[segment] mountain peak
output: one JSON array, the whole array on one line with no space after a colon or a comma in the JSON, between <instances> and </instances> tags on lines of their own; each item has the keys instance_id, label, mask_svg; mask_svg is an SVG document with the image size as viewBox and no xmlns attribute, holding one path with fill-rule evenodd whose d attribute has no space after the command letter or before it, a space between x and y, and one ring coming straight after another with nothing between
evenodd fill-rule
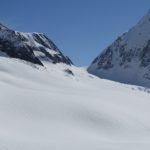
<instances>
[{"instance_id":1,"label":"mountain peak","mask_svg":"<svg viewBox=\"0 0 150 150\"><path fill-rule=\"evenodd\" d=\"M45 34L41 33L35 33L37 32L32 33L28 33L15 31L4 26L5 25L0 24L0 51L4 52L5 53L10 57L22 59L36 64L43 65L44 65L45 60L46 62L57 63L64 63L71 66L72 62L68 57L64 56L58 48Z\"/></svg>"},{"instance_id":2,"label":"mountain peak","mask_svg":"<svg viewBox=\"0 0 150 150\"><path fill-rule=\"evenodd\" d=\"M142 24L146 24L150 22L150 8L147 13L143 16L137 25Z\"/></svg>"},{"instance_id":3,"label":"mountain peak","mask_svg":"<svg viewBox=\"0 0 150 150\"><path fill-rule=\"evenodd\" d=\"M148 13L132 28L127 32L122 35L118 38L109 46L97 57L96 58L89 67L88 70L89 72L98 76L104 78L121 82L126 83L134 84L143 86L150 87L150 11L148 11Z\"/></svg>"}]
</instances>

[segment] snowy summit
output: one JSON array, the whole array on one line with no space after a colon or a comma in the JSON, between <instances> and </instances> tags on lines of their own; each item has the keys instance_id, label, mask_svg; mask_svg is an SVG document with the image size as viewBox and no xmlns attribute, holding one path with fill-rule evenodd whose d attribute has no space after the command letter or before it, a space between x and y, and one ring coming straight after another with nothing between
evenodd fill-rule
<instances>
[{"instance_id":1,"label":"snowy summit","mask_svg":"<svg viewBox=\"0 0 150 150\"><path fill-rule=\"evenodd\" d=\"M31 62L35 64L44 65L44 63L45 61L53 63L64 63L70 65L72 64L71 60L67 57L63 55L54 43L46 36L42 33L26 33L15 31L4 26L5 25L0 24L0 51L5 53L6 54L10 57L17 58Z\"/></svg>"},{"instance_id":2,"label":"snowy summit","mask_svg":"<svg viewBox=\"0 0 150 150\"><path fill-rule=\"evenodd\" d=\"M97 57L96 58L88 68L88 72L89 72L100 77L125 83L133 84L143 86L150 87L150 11L148 11L148 13L132 28L130 30L119 37L109 46Z\"/></svg>"}]
</instances>

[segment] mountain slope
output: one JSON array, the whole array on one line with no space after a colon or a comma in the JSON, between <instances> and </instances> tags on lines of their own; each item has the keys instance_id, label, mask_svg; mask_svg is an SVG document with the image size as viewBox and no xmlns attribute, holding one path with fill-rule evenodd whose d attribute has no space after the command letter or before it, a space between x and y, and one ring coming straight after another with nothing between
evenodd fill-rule
<instances>
[{"instance_id":1,"label":"mountain slope","mask_svg":"<svg viewBox=\"0 0 150 150\"><path fill-rule=\"evenodd\" d=\"M150 146L150 121L149 117L150 111L150 94L144 91L145 89L134 86L130 86L117 83L110 81L100 79L87 73L84 69L62 64L55 64L47 63L47 68L34 64L30 65L18 59L12 59L1 56L0 59L0 135L0 149L7 150L34 150L32 149L41 150L101 150L149 150ZM66 69L70 69L74 74L74 76L65 72Z\"/></svg>"},{"instance_id":2,"label":"mountain slope","mask_svg":"<svg viewBox=\"0 0 150 150\"><path fill-rule=\"evenodd\" d=\"M114 42L109 46L97 57L96 58L88 68L88 72L89 72L98 76L104 78L121 82L126 83L134 84L143 86L150 87L150 10L138 23L137 25L136 25L127 32L122 35L122 36L118 37L116 41Z\"/></svg>"},{"instance_id":3,"label":"mountain slope","mask_svg":"<svg viewBox=\"0 0 150 150\"><path fill-rule=\"evenodd\" d=\"M35 64L44 65L45 60L46 61L54 63L64 63L70 65L72 64L71 60L67 57L62 54L55 44L42 33L25 33L12 30L8 28L1 24L0 25L0 51L5 53L9 56L14 58L18 58L31 62Z\"/></svg>"}]
</instances>

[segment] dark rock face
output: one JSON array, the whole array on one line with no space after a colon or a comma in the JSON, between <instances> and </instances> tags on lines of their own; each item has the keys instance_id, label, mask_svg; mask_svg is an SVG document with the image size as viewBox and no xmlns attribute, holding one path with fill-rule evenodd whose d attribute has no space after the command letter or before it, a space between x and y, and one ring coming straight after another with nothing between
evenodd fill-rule
<instances>
[{"instance_id":1,"label":"dark rock face","mask_svg":"<svg viewBox=\"0 0 150 150\"><path fill-rule=\"evenodd\" d=\"M17 58L31 62L36 64L43 65L41 61L36 57L35 56L32 50L33 49L28 46L27 45L22 47L15 47L10 41L2 39L0 39L0 51L4 52L9 56L15 58Z\"/></svg>"},{"instance_id":2,"label":"dark rock face","mask_svg":"<svg viewBox=\"0 0 150 150\"><path fill-rule=\"evenodd\" d=\"M52 63L64 63L68 65L72 65L72 61L67 57L63 55L54 43L43 34L41 33L24 33L15 31L8 28L0 24L0 51L4 52L5 53L9 56L15 58L17 58L34 63L35 64L43 65L43 62L41 61L48 61Z\"/></svg>"},{"instance_id":3,"label":"dark rock face","mask_svg":"<svg viewBox=\"0 0 150 150\"><path fill-rule=\"evenodd\" d=\"M64 71L68 74L74 76L74 73L69 69L65 69Z\"/></svg>"},{"instance_id":4,"label":"dark rock face","mask_svg":"<svg viewBox=\"0 0 150 150\"><path fill-rule=\"evenodd\" d=\"M149 65L150 65L150 39L147 44L143 49L143 51L141 51L141 66L146 67Z\"/></svg>"},{"instance_id":5,"label":"dark rock face","mask_svg":"<svg viewBox=\"0 0 150 150\"><path fill-rule=\"evenodd\" d=\"M98 67L99 69L103 68L107 70L108 69L112 68L113 66L112 62L113 54L113 50L112 52L110 48L108 48L105 53L102 53L102 56L101 54L99 58L96 58L100 60L98 63Z\"/></svg>"}]
</instances>

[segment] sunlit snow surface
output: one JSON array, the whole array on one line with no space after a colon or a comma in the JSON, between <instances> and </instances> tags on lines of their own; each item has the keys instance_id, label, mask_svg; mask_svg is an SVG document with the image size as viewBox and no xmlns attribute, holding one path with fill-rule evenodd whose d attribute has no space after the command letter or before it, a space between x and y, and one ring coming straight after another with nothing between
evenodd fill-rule
<instances>
[{"instance_id":1,"label":"sunlit snow surface","mask_svg":"<svg viewBox=\"0 0 150 150\"><path fill-rule=\"evenodd\" d=\"M148 89L118 83L101 79L98 78L87 73L84 68L78 68L73 66L69 66L61 64L45 64L46 68L42 67L14 59L12 59L2 56L0 59L0 150L150 150L150 95ZM63 69L70 68L75 76L67 74Z\"/></svg>"}]
</instances>

